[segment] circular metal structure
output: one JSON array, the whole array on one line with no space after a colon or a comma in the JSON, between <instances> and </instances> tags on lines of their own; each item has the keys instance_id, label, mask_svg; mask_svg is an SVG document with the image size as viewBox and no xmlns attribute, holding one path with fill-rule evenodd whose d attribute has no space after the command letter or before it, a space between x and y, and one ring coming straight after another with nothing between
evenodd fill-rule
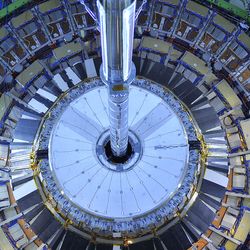
<instances>
[{"instance_id":1,"label":"circular metal structure","mask_svg":"<svg viewBox=\"0 0 250 250\"><path fill-rule=\"evenodd\" d=\"M95 229L121 232L129 230L133 232L146 228L152 224L162 224L167 218L175 213L178 206L182 206L184 196L190 191L195 178L195 173L199 159L199 150L191 149L188 142L197 140L194 126L189 115L180 102L172 94L156 84L144 79L138 79L130 86L129 111L129 143L127 157L118 160L112 157L110 146L109 131L109 122L107 110L108 95L106 86L98 80L86 84L82 84L72 89L51 108L49 118L45 120L39 137L38 150L48 150L48 158L41 161L40 168L42 175L46 182L48 190L56 201L61 205L61 211L71 215L72 220L84 222L91 230Z\"/></svg>"},{"instance_id":2,"label":"circular metal structure","mask_svg":"<svg viewBox=\"0 0 250 250\"><path fill-rule=\"evenodd\" d=\"M97 142L96 149L96 155L101 164L109 170L112 170L120 173L126 171L130 170L137 165L137 164L140 160L142 155L142 145L139 138L133 131L129 130L128 147L127 154L123 157L115 157L112 153L112 151L110 143L110 134L109 129L105 131L101 134L101 135Z\"/></svg>"}]
</instances>

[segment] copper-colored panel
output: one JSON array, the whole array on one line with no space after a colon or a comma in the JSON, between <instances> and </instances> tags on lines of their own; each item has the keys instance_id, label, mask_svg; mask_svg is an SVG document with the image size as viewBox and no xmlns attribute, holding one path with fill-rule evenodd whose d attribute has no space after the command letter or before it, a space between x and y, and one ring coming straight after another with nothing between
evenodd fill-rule
<instances>
[{"instance_id":1,"label":"copper-colored panel","mask_svg":"<svg viewBox=\"0 0 250 250\"><path fill-rule=\"evenodd\" d=\"M235 57L235 59L231 61L227 64L227 66L230 70L234 71L238 69L242 63L242 62L239 58Z\"/></svg>"},{"instance_id":2,"label":"copper-colored panel","mask_svg":"<svg viewBox=\"0 0 250 250\"><path fill-rule=\"evenodd\" d=\"M224 60L223 59L226 61L232 54L232 51L229 49L228 49L221 55L220 60Z\"/></svg>"},{"instance_id":3,"label":"copper-colored panel","mask_svg":"<svg viewBox=\"0 0 250 250\"><path fill-rule=\"evenodd\" d=\"M242 72L240 76L243 78L243 82L244 81L250 78L250 68L245 69L243 72Z\"/></svg>"},{"instance_id":4,"label":"copper-colored panel","mask_svg":"<svg viewBox=\"0 0 250 250\"><path fill-rule=\"evenodd\" d=\"M77 25L82 26L84 25L83 21L82 14L76 14L78 15L74 15L75 20L77 24Z\"/></svg>"},{"instance_id":5,"label":"copper-colored panel","mask_svg":"<svg viewBox=\"0 0 250 250\"><path fill-rule=\"evenodd\" d=\"M170 31L173 25L173 19L167 18L166 19L163 26L163 30L166 31Z\"/></svg>"},{"instance_id":6,"label":"copper-colored panel","mask_svg":"<svg viewBox=\"0 0 250 250\"><path fill-rule=\"evenodd\" d=\"M148 18L148 13L146 12L141 12L138 18L138 22L137 22L139 26L143 26L147 24L146 23Z\"/></svg>"},{"instance_id":7,"label":"copper-colored panel","mask_svg":"<svg viewBox=\"0 0 250 250\"><path fill-rule=\"evenodd\" d=\"M95 24L95 22L91 16L87 13L86 12L85 16L87 24L87 26L94 26Z\"/></svg>"},{"instance_id":8,"label":"copper-colored panel","mask_svg":"<svg viewBox=\"0 0 250 250\"><path fill-rule=\"evenodd\" d=\"M60 36L60 34L56 25L56 23L51 23L53 24L48 24L48 27L49 31L53 38L55 38L59 36ZM57 35L58 36L55 35L56 33Z\"/></svg>"},{"instance_id":9,"label":"copper-colored panel","mask_svg":"<svg viewBox=\"0 0 250 250\"><path fill-rule=\"evenodd\" d=\"M62 29L64 34L66 34L70 32L70 27L68 21L64 19L65 20L60 21L60 25Z\"/></svg>"},{"instance_id":10,"label":"copper-colored panel","mask_svg":"<svg viewBox=\"0 0 250 250\"><path fill-rule=\"evenodd\" d=\"M180 31L181 33L180 37L181 36L183 35L185 31L188 26L188 24L186 22L182 21L181 21L177 30L176 32L177 36Z\"/></svg>"},{"instance_id":11,"label":"copper-colored panel","mask_svg":"<svg viewBox=\"0 0 250 250\"><path fill-rule=\"evenodd\" d=\"M48 40L43 31L39 30L39 32L38 30L36 34L35 34L41 44L43 44L47 42Z\"/></svg>"},{"instance_id":12,"label":"copper-colored panel","mask_svg":"<svg viewBox=\"0 0 250 250\"><path fill-rule=\"evenodd\" d=\"M25 56L25 53L23 49L18 45L16 45L13 49L14 53L21 59Z\"/></svg>"},{"instance_id":13,"label":"copper-colored panel","mask_svg":"<svg viewBox=\"0 0 250 250\"><path fill-rule=\"evenodd\" d=\"M193 29L189 31L186 37L186 39L190 41L194 41L197 36L199 32L199 30L195 29Z\"/></svg>"}]
</instances>

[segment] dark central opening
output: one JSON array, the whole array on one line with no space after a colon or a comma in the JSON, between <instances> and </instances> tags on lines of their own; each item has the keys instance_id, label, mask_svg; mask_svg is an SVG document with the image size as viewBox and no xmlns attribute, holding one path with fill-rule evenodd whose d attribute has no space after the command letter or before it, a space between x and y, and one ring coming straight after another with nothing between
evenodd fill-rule
<instances>
[{"instance_id":1,"label":"dark central opening","mask_svg":"<svg viewBox=\"0 0 250 250\"><path fill-rule=\"evenodd\" d=\"M105 153L109 162L111 162L115 164L119 164L126 163L133 154L133 149L130 142L128 142L128 144L127 151L125 155L120 157L114 155L111 148L111 143L109 140L104 147L105 149Z\"/></svg>"}]
</instances>

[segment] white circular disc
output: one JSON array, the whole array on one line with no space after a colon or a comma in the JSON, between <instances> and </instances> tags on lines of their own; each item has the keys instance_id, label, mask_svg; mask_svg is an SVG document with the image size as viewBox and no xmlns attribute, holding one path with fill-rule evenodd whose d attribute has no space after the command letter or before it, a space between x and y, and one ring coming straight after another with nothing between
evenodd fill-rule
<instances>
[{"instance_id":1,"label":"white circular disc","mask_svg":"<svg viewBox=\"0 0 250 250\"><path fill-rule=\"evenodd\" d=\"M78 206L86 211L103 217L118 218L123 218L140 215L148 212L159 206L173 195L180 185L188 162L189 148L186 134L182 122L168 104L158 96L144 89L131 85L129 99L129 129L135 133L142 143L143 151L139 162L133 168L128 171L116 172L102 166L96 155L96 144L100 135L109 128L108 109L108 94L105 86L95 88L71 102L58 119L51 134L49 148L50 167L62 193Z\"/></svg>"}]
</instances>

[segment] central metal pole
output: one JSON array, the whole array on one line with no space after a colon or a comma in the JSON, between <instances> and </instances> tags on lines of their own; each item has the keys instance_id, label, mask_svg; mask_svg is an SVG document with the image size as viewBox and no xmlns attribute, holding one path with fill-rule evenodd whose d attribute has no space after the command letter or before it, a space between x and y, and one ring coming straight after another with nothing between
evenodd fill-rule
<instances>
[{"instance_id":1,"label":"central metal pole","mask_svg":"<svg viewBox=\"0 0 250 250\"><path fill-rule=\"evenodd\" d=\"M133 43L134 32L135 12L136 0L97 0L97 6L99 14L101 40L102 54L102 64L100 72L102 81L108 86L109 100L110 139L112 152L116 156L121 157L125 155L127 151L128 141L128 108L129 84L135 79L135 67L132 61Z\"/></svg>"}]
</instances>

